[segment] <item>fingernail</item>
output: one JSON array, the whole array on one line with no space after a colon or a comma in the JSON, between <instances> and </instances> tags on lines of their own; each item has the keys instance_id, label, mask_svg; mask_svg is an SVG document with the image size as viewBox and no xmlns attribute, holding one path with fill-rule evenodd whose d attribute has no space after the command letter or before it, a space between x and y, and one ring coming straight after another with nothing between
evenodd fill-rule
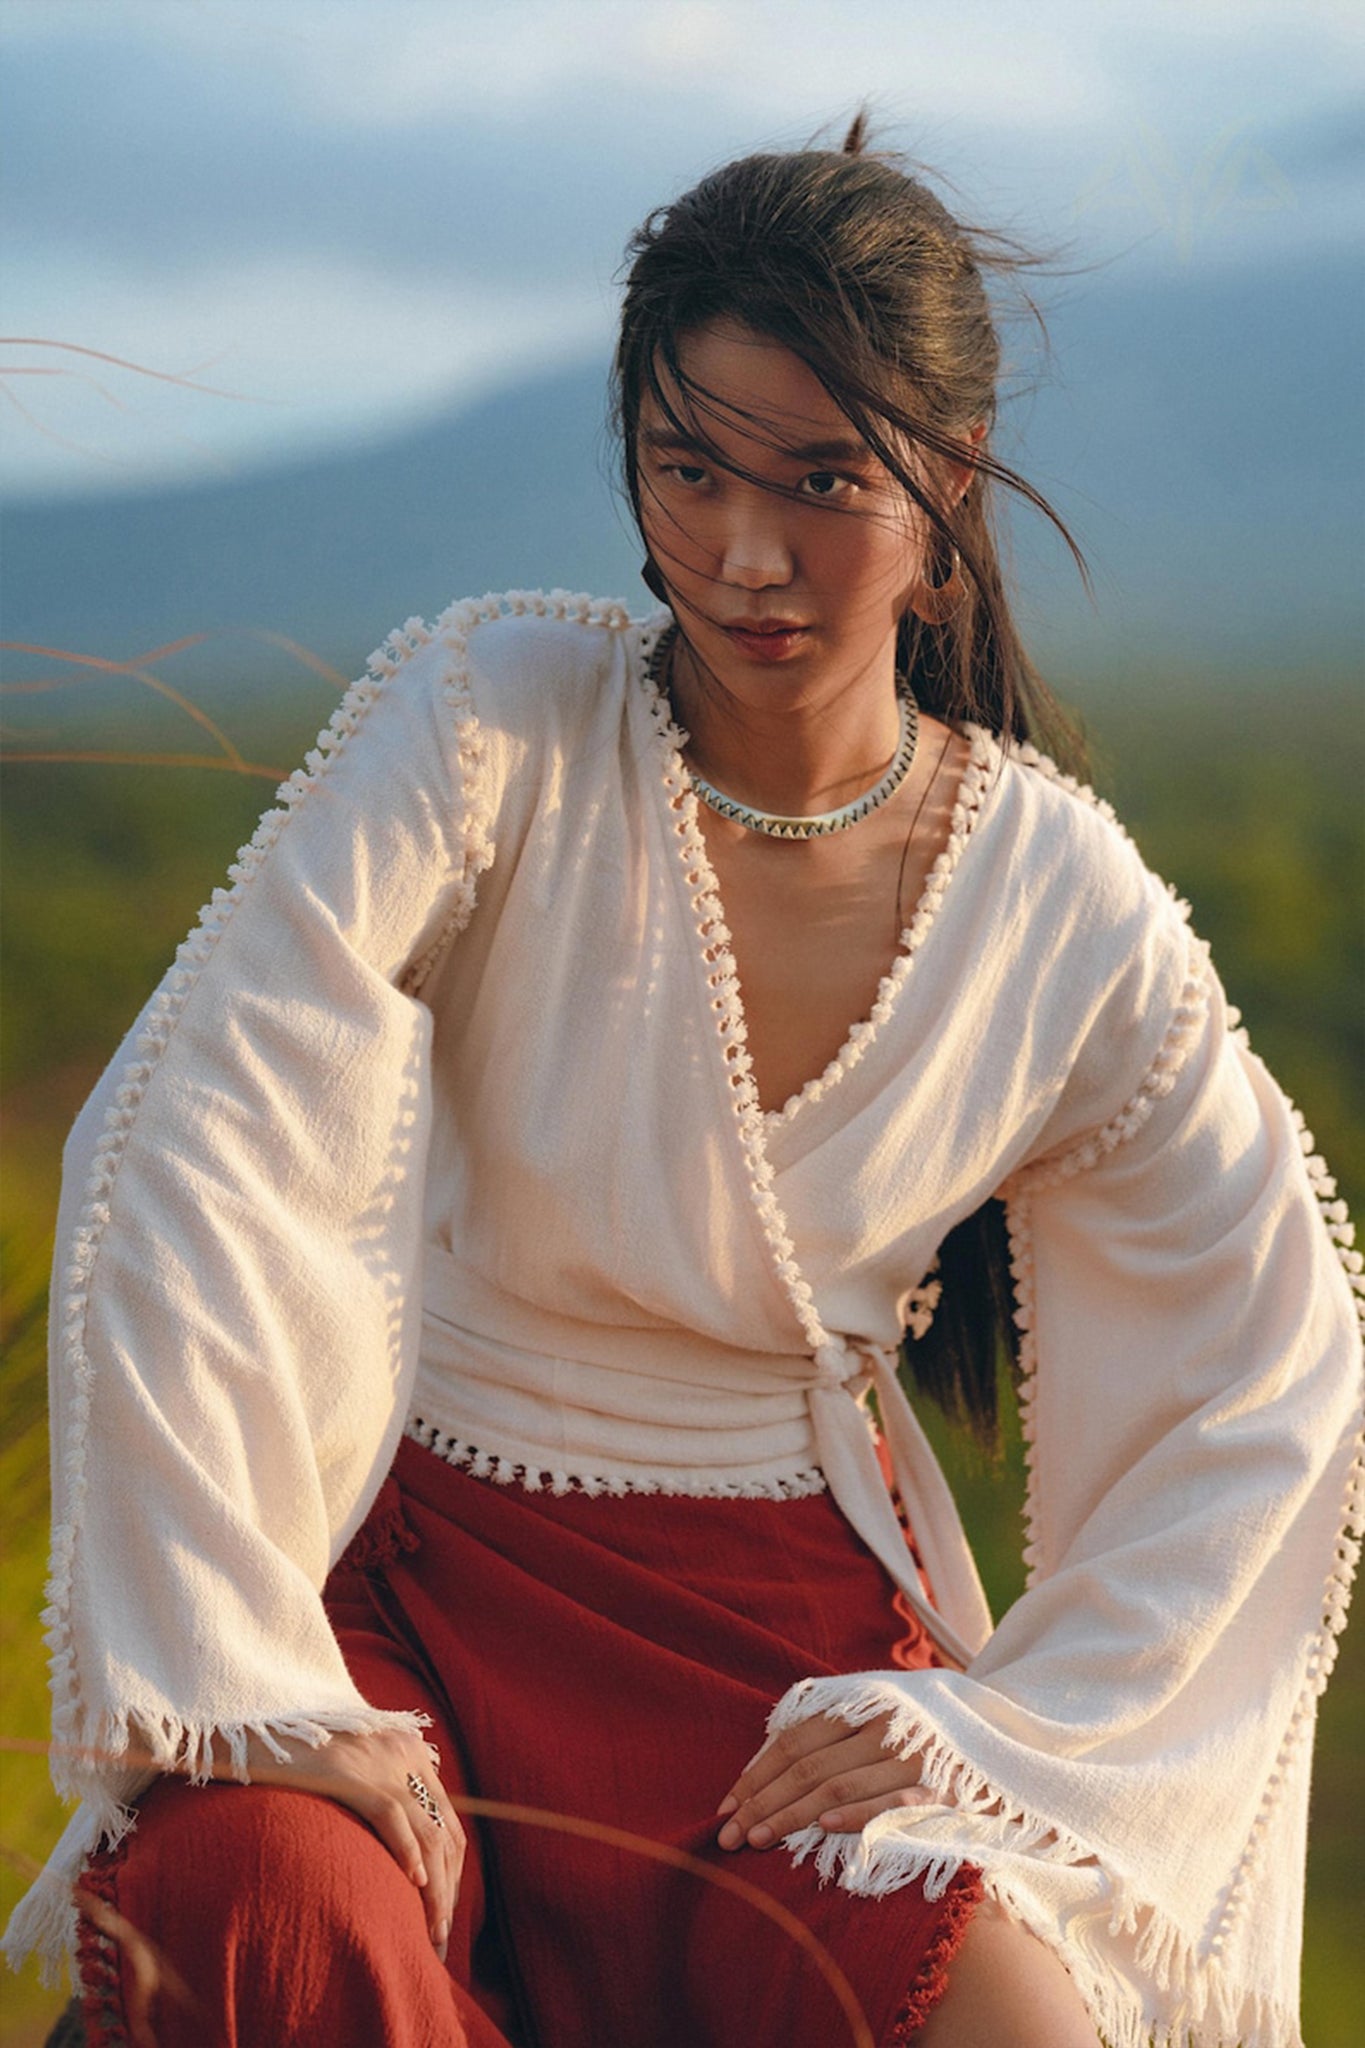
<instances>
[{"instance_id":1,"label":"fingernail","mask_svg":"<svg viewBox=\"0 0 1365 2048\"><path fill-rule=\"evenodd\" d=\"M749 1831L748 1840L751 1846L758 1847L766 1847L773 1839L773 1830L766 1824L760 1824Z\"/></svg>"},{"instance_id":2,"label":"fingernail","mask_svg":"<svg viewBox=\"0 0 1365 2048\"><path fill-rule=\"evenodd\" d=\"M725 1797L716 1810L717 1816L722 1817L736 1811L739 1803L736 1797L732 1794Z\"/></svg>"},{"instance_id":3,"label":"fingernail","mask_svg":"<svg viewBox=\"0 0 1365 2048\"><path fill-rule=\"evenodd\" d=\"M718 1837L718 1844L722 1849L729 1850L738 1846L742 1838L742 1834L738 1824L733 1820L729 1820L721 1830Z\"/></svg>"},{"instance_id":4,"label":"fingernail","mask_svg":"<svg viewBox=\"0 0 1365 2048\"><path fill-rule=\"evenodd\" d=\"M820 1815L818 1824L827 1831L842 1831L844 1827L844 1816L841 1812L836 1810Z\"/></svg>"},{"instance_id":5,"label":"fingernail","mask_svg":"<svg viewBox=\"0 0 1365 2048\"><path fill-rule=\"evenodd\" d=\"M433 1939L440 1961L445 1962L449 1935L449 1922L442 1922L435 1931Z\"/></svg>"},{"instance_id":6,"label":"fingernail","mask_svg":"<svg viewBox=\"0 0 1365 2048\"><path fill-rule=\"evenodd\" d=\"M428 1876L424 1865L418 1864L415 1868L413 1874L413 1881L416 1887L424 1890L428 1882Z\"/></svg>"}]
</instances>

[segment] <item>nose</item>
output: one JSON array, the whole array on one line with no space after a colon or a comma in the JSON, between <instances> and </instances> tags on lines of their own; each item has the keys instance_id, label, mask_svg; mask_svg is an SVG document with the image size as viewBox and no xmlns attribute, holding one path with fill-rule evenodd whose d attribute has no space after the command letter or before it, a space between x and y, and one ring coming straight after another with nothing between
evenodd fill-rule
<instances>
[{"instance_id":1,"label":"nose","mask_svg":"<svg viewBox=\"0 0 1365 2048\"><path fill-rule=\"evenodd\" d=\"M789 584L795 572L794 556L781 514L783 507L773 493L755 491L752 499L748 493L736 493L721 538L720 580L736 588L754 591ZM753 503L753 498L762 498L765 503Z\"/></svg>"}]
</instances>

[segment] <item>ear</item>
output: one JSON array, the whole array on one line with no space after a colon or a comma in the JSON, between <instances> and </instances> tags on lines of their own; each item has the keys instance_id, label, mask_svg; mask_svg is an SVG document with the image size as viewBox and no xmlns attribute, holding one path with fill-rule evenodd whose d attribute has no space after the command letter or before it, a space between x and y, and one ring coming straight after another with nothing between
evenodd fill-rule
<instances>
[{"instance_id":1,"label":"ear","mask_svg":"<svg viewBox=\"0 0 1365 2048\"><path fill-rule=\"evenodd\" d=\"M976 473L975 467L970 464L949 464L946 468L948 497L945 509L950 510L958 504L968 489ZM979 447L987 431L987 422L981 419L972 426L965 438L975 448Z\"/></svg>"}]
</instances>

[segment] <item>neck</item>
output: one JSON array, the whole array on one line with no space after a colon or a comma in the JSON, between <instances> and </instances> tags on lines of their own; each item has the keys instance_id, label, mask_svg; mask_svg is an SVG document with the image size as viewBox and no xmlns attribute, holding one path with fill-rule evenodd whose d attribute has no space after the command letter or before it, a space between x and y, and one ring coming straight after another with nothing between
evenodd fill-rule
<instances>
[{"instance_id":1,"label":"neck","mask_svg":"<svg viewBox=\"0 0 1365 2048\"><path fill-rule=\"evenodd\" d=\"M687 754L694 767L728 796L765 811L799 816L834 808L863 792L882 773L896 750L900 729L892 648L875 668L828 687L807 679L785 689L777 678L771 695L758 703L727 689L702 669L681 636L674 643L667 679L676 714L689 735Z\"/></svg>"}]
</instances>

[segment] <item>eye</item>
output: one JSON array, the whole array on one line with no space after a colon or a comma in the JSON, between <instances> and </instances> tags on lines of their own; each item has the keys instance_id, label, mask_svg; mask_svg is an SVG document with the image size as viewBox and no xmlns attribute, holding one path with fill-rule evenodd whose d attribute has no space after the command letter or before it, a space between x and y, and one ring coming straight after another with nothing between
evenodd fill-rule
<instances>
[{"instance_id":1,"label":"eye","mask_svg":"<svg viewBox=\"0 0 1365 2048\"><path fill-rule=\"evenodd\" d=\"M841 495L853 487L851 480L836 473L827 471L818 471L809 474L802 480L801 489L807 494L824 500Z\"/></svg>"},{"instance_id":2,"label":"eye","mask_svg":"<svg viewBox=\"0 0 1365 2048\"><path fill-rule=\"evenodd\" d=\"M695 487L705 481L707 472L702 466L690 464L672 464L666 466L665 473L686 487Z\"/></svg>"}]
</instances>

